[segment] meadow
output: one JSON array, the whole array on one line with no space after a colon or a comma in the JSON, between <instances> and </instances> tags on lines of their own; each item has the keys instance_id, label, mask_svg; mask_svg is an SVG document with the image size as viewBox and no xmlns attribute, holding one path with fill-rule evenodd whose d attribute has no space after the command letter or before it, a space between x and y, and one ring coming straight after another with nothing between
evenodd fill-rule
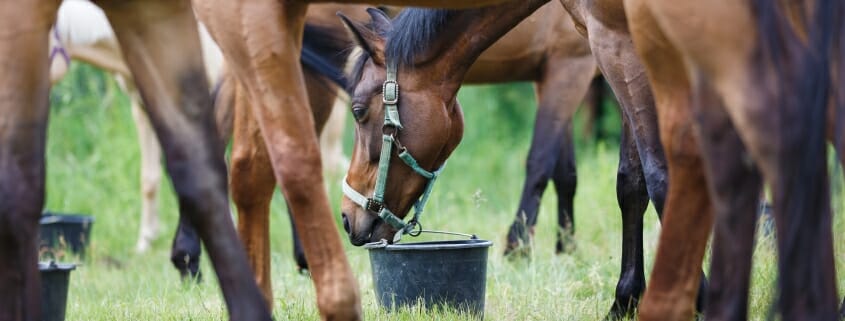
<instances>
[{"instance_id":1,"label":"meadow","mask_svg":"<svg viewBox=\"0 0 845 321\"><path fill-rule=\"evenodd\" d=\"M554 191L548 191L543 199L533 250L528 259L510 260L502 256L505 232L512 222L519 199L535 110L531 84L516 85L467 87L459 95L466 118L466 134L437 183L423 219L426 228L477 234L494 242L489 254L485 319L490 320L597 320L603 318L612 301L619 270L621 235L621 217L615 193L619 122L618 113L610 101L605 105L608 115L602 124L612 132L607 139L597 140L582 134L582 115L576 116L578 187L575 201L576 247L571 254L555 255L556 203ZM67 320L226 320L225 308L205 252L202 267L205 278L201 284L182 283L169 261L172 234L177 224L178 206L169 180L162 185L159 207L164 231L147 254L135 254L140 206L139 177L139 152L127 97L117 89L114 79L89 66L74 62L71 73L52 90L47 157L47 194L45 211L92 214L95 218L88 256L71 276ZM274 314L276 320L318 320L311 280L297 272L292 257L289 222L281 195L276 195L271 214ZM346 252L360 285L364 317L369 320L462 320L470 317L447 309L428 311L414 307L391 313L381 310L376 303L366 250L351 246L343 235ZM775 292L777 263L772 236L757 235L750 304L750 320L767 320ZM652 206L646 213L644 238L647 277L651 267L660 227ZM340 232L340 174L325 179ZM841 212L843 201L840 168L830 167L834 175L834 210ZM835 215L836 253L845 253L843 215ZM842 270L845 256L836 255L837 267ZM346 135L345 150L351 150L351 135ZM351 121L345 130L352 131Z\"/></svg>"}]
</instances>

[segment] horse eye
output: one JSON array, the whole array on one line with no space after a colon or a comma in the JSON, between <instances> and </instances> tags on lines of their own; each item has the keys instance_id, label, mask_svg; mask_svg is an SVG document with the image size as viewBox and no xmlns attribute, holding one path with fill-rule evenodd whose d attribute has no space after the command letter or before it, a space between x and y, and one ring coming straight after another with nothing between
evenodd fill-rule
<instances>
[{"instance_id":1,"label":"horse eye","mask_svg":"<svg viewBox=\"0 0 845 321\"><path fill-rule=\"evenodd\" d=\"M368 107L367 107L360 105L353 105L352 110L353 117L354 117L356 121L359 121L363 119L366 115L368 111Z\"/></svg>"}]
</instances>

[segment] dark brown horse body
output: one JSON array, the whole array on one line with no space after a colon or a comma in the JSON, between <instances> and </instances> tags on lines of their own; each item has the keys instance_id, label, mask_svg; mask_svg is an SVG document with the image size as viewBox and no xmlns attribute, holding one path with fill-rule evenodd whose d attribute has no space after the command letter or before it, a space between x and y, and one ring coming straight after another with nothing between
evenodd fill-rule
<instances>
[{"instance_id":1,"label":"dark brown horse body","mask_svg":"<svg viewBox=\"0 0 845 321\"><path fill-rule=\"evenodd\" d=\"M842 82L831 81L831 75L841 74L843 47L845 7L841 1L814 0L798 6L782 6L782 1L677 1L625 0L625 7L636 47L647 68L660 115L661 134L670 162L671 185L666 207L667 214L653 273L640 315L640 320L689 320L692 316L690 301L698 275L692 268L701 264L710 229L701 228L715 222L712 250L712 280L706 316L709 320L746 320L757 197L764 181L771 186L777 231L779 277L776 310L784 320L837 320L837 303L824 134L838 136L834 141L841 157ZM695 19L686 19L695 11Z\"/></svg>"}]
</instances>

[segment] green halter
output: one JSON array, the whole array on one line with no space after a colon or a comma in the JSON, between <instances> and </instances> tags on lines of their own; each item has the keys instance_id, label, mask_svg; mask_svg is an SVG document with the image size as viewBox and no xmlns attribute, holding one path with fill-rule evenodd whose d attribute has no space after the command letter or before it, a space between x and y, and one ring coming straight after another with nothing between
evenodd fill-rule
<instances>
[{"instance_id":1,"label":"green halter","mask_svg":"<svg viewBox=\"0 0 845 321\"><path fill-rule=\"evenodd\" d=\"M395 136L402 128L399 118L398 108L399 96L399 86L397 82L397 67L395 63L388 63L386 79L383 85L383 101L385 112L383 140L374 192L372 198L368 198L355 190L348 184L345 176L343 180L342 190L346 197L366 210L374 213L397 230L396 241L403 234L418 235L419 230L414 234L414 229L420 226L419 220L432 189L434 183L443 167L433 172L422 168L416 160L398 140ZM394 144L399 149L398 157L415 172L428 180L423 193L414 205L414 215L407 223L385 207L384 198L386 183L392 151Z\"/></svg>"}]
</instances>

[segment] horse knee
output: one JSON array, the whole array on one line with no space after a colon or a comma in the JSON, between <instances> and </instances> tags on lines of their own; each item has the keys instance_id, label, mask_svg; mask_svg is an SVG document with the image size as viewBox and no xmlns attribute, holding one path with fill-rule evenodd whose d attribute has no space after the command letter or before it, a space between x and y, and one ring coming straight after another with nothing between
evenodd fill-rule
<instances>
[{"instance_id":1,"label":"horse knee","mask_svg":"<svg viewBox=\"0 0 845 321\"><path fill-rule=\"evenodd\" d=\"M288 153L297 155L290 155L287 162L280 164L278 171L281 178L281 185L287 199L292 204L297 204L310 203L313 199L313 192L315 188L321 188L323 186L317 187L318 183L322 182L322 167L318 148L311 149L307 148L302 148L300 153Z\"/></svg>"},{"instance_id":2,"label":"horse knee","mask_svg":"<svg viewBox=\"0 0 845 321\"><path fill-rule=\"evenodd\" d=\"M230 164L230 186L233 200L238 206L247 207L258 205L268 202L272 196L272 191L275 187L276 183L269 157L260 150L248 146L244 148L237 148L233 149Z\"/></svg>"}]
</instances>

